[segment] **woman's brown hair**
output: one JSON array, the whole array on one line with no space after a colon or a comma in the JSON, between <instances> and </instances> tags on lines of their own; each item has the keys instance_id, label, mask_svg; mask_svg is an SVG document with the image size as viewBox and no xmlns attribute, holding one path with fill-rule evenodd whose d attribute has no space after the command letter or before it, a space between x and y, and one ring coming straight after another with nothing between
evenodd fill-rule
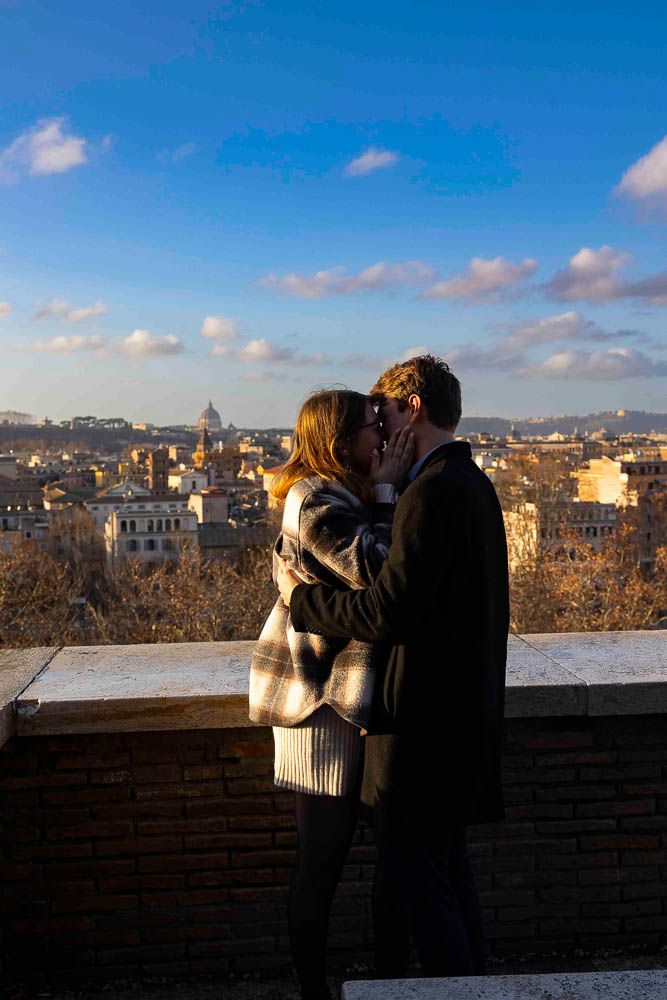
<instances>
[{"instance_id":1,"label":"woman's brown hair","mask_svg":"<svg viewBox=\"0 0 667 1000\"><path fill-rule=\"evenodd\" d=\"M370 487L365 477L349 468L344 452L346 443L353 438L364 422L368 397L355 391L345 389L316 391L306 398L299 411L293 437L293 450L287 462L273 480L270 492L282 507L291 485L303 479L315 476L339 483L365 501L369 500Z\"/></svg>"}]
</instances>

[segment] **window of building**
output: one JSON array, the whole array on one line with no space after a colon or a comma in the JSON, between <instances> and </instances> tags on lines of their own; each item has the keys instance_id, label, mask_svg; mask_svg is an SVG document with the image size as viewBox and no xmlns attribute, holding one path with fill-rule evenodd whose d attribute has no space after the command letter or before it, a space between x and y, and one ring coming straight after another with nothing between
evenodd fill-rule
<instances>
[{"instance_id":1,"label":"window of building","mask_svg":"<svg viewBox=\"0 0 667 1000\"><path fill-rule=\"evenodd\" d=\"M155 530L154 527L154 523L153 519L149 519L147 525L147 530L151 532Z\"/></svg>"},{"instance_id":2,"label":"window of building","mask_svg":"<svg viewBox=\"0 0 667 1000\"><path fill-rule=\"evenodd\" d=\"M129 528L130 532L136 532L136 521L134 520L130 520L129 524Z\"/></svg>"},{"instance_id":3,"label":"window of building","mask_svg":"<svg viewBox=\"0 0 667 1000\"><path fill-rule=\"evenodd\" d=\"M172 523L170 518L165 519L165 530L167 531L171 531L172 529Z\"/></svg>"},{"instance_id":4,"label":"window of building","mask_svg":"<svg viewBox=\"0 0 667 1000\"><path fill-rule=\"evenodd\" d=\"M155 551L156 547L155 540L151 538L145 541L145 549L149 551Z\"/></svg>"},{"instance_id":5,"label":"window of building","mask_svg":"<svg viewBox=\"0 0 667 1000\"><path fill-rule=\"evenodd\" d=\"M137 544L137 540L135 539L130 539L127 544L128 544L128 551L132 552L136 552L138 547Z\"/></svg>"},{"instance_id":6,"label":"window of building","mask_svg":"<svg viewBox=\"0 0 667 1000\"><path fill-rule=\"evenodd\" d=\"M180 518L175 518L174 521L174 530L180 530Z\"/></svg>"},{"instance_id":7,"label":"window of building","mask_svg":"<svg viewBox=\"0 0 667 1000\"><path fill-rule=\"evenodd\" d=\"M127 522L126 520L122 520L120 524L120 528L121 532L126 532L127 530Z\"/></svg>"},{"instance_id":8,"label":"window of building","mask_svg":"<svg viewBox=\"0 0 667 1000\"><path fill-rule=\"evenodd\" d=\"M30 537L31 539L32 535L31 531L25 531L25 538L29 539Z\"/></svg>"},{"instance_id":9,"label":"window of building","mask_svg":"<svg viewBox=\"0 0 667 1000\"><path fill-rule=\"evenodd\" d=\"M170 538L166 538L168 539L164 539L164 546L165 550L169 551L173 551L173 540Z\"/></svg>"},{"instance_id":10,"label":"window of building","mask_svg":"<svg viewBox=\"0 0 667 1000\"><path fill-rule=\"evenodd\" d=\"M163 531L163 523L162 519L158 519L156 523L156 530L159 532Z\"/></svg>"}]
</instances>

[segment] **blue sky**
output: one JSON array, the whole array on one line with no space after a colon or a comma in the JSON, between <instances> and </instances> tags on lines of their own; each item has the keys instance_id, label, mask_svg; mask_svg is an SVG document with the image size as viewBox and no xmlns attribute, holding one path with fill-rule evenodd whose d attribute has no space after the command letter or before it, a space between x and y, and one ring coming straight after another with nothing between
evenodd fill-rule
<instances>
[{"instance_id":1,"label":"blue sky","mask_svg":"<svg viewBox=\"0 0 667 1000\"><path fill-rule=\"evenodd\" d=\"M412 4L270 2L118 2L103 10L87 3L0 0L0 204L0 410L13 408L58 419L86 413L160 422L193 422L211 397L225 420L241 425L289 425L302 396L313 386L342 383L365 391L386 364L425 348L446 357L463 382L465 413L521 416L618 408L667 409L667 127L664 12L661 5L588 4Z\"/></svg>"}]
</instances>

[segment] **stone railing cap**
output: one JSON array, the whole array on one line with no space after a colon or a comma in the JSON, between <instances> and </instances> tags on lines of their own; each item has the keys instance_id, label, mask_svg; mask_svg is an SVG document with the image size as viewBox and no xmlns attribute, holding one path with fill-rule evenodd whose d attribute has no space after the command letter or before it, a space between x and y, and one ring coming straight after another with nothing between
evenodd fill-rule
<instances>
[{"instance_id":1,"label":"stone railing cap","mask_svg":"<svg viewBox=\"0 0 667 1000\"><path fill-rule=\"evenodd\" d=\"M16 698L16 725L18 734L38 734L226 728L253 725L248 718L248 676L254 641L231 642L68 647L57 650L4 650L0 663L28 681L11 692L7 701ZM667 713L667 632L658 631L513 636L509 637L506 700L507 718Z\"/></svg>"}]
</instances>

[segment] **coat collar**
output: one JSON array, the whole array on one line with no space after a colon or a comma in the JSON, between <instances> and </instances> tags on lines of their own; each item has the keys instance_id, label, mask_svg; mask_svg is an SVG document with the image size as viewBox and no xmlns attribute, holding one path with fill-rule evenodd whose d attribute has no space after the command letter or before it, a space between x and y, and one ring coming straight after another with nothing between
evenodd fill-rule
<instances>
[{"instance_id":1,"label":"coat collar","mask_svg":"<svg viewBox=\"0 0 667 1000\"><path fill-rule=\"evenodd\" d=\"M430 467L433 463L443 459L459 459L472 458L472 453L470 444L466 441L454 441L442 445L433 450L427 457L418 471L415 478L422 474L426 468Z\"/></svg>"}]
</instances>

